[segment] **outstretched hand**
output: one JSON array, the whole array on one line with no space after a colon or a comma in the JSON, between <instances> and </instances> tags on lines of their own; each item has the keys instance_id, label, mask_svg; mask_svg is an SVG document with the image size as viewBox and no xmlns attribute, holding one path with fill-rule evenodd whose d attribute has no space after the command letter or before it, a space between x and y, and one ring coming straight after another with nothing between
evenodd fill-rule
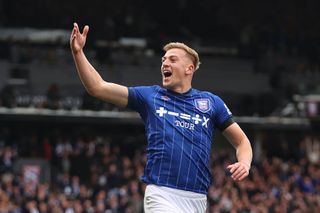
<instances>
[{"instance_id":1,"label":"outstretched hand","mask_svg":"<svg viewBox=\"0 0 320 213\"><path fill-rule=\"evenodd\" d=\"M77 53L81 51L85 45L87 36L89 30L89 26L87 25L83 28L83 32L81 33L80 34L79 28L77 23L74 23L73 29L70 38L70 46L73 53Z\"/></svg>"},{"instance_id":2,"label":"outstretched hand","mask_svg":"<svg viewBox=\"0 0 320 213\"><path fill-rule=\"evenodd\" d=\"M237 163L232 164L228 166L227 167L231 175L231 178L236 181L240 181L242 180L249 175L250 165L248 165L245 163L241 162L237 162Z\"/></svg>"}]
</instances>

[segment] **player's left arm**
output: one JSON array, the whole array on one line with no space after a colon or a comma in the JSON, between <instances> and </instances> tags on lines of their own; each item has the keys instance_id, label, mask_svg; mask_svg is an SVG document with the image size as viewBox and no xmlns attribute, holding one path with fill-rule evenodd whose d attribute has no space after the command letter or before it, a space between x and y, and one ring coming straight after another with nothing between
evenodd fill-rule
<instances>
[{"instance_id":1,"label":"player's left arm","mask_svg":"<svg viewBox=\"0 0 320 213\"><path fill-rule=\"evenodd\" d=\"M227 168L230 172L231 174L231 178L236 181L240 181L242 180L249 175L249 171L251 166L252 158L253 157L252 148L249 139L239 125L235 122L234 122L223 131L222 133L226 138L233 146L236 150L236 155L238 162L235 163L227 166Z\"/></svg>"}]
</instances>

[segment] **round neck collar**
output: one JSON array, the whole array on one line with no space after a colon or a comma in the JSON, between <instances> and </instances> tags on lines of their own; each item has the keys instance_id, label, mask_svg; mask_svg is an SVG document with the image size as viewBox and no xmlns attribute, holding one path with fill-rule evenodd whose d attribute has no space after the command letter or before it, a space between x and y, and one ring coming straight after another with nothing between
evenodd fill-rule
<instances>
[{"instance_id":1,"label":"round neck collar","mask_svg":"<svg viewBox=\"0 0 320 213\"><path fill-rule=\"evenodd\" d=\"M175 95L186 96L191 94L193 90L192 86L189 90L183 93L176 92L172 90L168 89L165 90L170 93Z\"/></svg>"}]
</instances>

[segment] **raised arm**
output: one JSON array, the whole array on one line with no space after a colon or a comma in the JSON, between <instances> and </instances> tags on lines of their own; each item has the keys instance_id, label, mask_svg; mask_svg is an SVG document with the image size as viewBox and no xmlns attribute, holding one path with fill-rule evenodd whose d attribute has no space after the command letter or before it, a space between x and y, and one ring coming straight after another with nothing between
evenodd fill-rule
<instances>
[{"instance_id":1,"label":"raised arm","mask_svg":"<svg viewBox=\"0 0 320 213\"><path fill-rule=\"evenodd\" d=\"M227 169L229 169L232 178L236 181L240 181L242 180L249 175L249 172L251 165L253 155L252 152L252 148L249 140L243 131L237 123L233 123L233 124L226 128L222 133L226 138L233 146L236 150L236 155L238 162L235 163L227 166Z\"/></svg>"},{"instance_id":2,"label":"raised arm","mask_svg":"<svg viewBox=\"0 0 320 213\"><path fill-rule=\"evenodd\" d=\"M128 100L128 88L124 86L117 84L104 81L97 71L95 69L88 60L85 55L83 49L85 45L87 36L89 30L89 26L85 26L82 33L80 33L77 23L74 23L73 29L70 38L70 45L72 52L73 57L76 67L77 71L82 82L85 88L89 94L97 98L105 101L120 107L123 107L127 106Z\"/></svg>"}]
</instances>

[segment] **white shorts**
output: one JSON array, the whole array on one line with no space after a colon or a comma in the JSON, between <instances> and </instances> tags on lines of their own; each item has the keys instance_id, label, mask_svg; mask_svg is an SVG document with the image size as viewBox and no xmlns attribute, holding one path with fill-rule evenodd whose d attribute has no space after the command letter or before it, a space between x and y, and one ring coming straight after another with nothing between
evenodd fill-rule
<instances>
[{"instance_id":1,"label":"white shorts","mask_svg":"<svg viewBox=\"0 0 320 213\"><path fill-rule=\"evenodd\" d=\"M144 199L144 209L145 213L201 213L205 213L207 208L207 196L203 194L187 191L176 189L160 186L150 184L146 187Z\"/></svg>"}]
</instances>

